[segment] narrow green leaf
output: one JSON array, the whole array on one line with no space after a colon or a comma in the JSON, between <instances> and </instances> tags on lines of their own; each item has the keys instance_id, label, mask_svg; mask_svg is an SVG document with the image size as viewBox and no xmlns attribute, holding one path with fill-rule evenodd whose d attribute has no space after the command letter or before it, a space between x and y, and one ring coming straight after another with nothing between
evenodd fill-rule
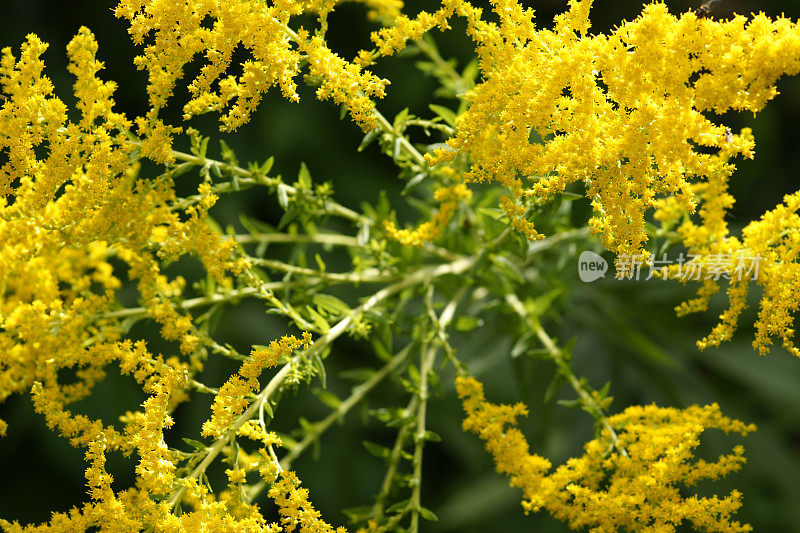
<instances>
[{"instance_id":1,"label":"narrow green leaf","mask_svg":"<svg viewBox=\"0 0 800 533\"><path fill-rule=\"evenodd\" d=\"M310 306L305 306L314 323L323 334L327 334L330 330L330 326L327 320L319 313L315 309Z\"/></svg>"},{"instance_id":2,"label":"narrow green leaf","mask_svg":"<svg viewBox=\"0 0 800 533\"><path fill-rule=\"evenodd\" d=\"M301 163L297 183L298 188L305 190L311 189L312 185L312 181L309 169L308 168L305 163Z\"/></svg>"},{"instance_id":3,"label":"narrow green leaf","mask_svg":"<svg viewBox=\"0 0 800 533\"><path fill-rule=\"evenodd\" d=\"M560 389L565 382L565 378L560 372L556 372L556 373L550 382L544 394L543 399L544 403L549 403Z\"/></svg>"},{"instance_id":4,"label":"narrow green leaf","mask_svg":"<svg viewBox=\"0 0 800 533\"><path fill-rule=\"evenodd\" d=\"M482 325L483 321L475 317L462 315L457 318L454 326L457 331L461 331L463 332L470 331Z\"/></svg>"},{"instance_id":5,"label":"narrow green leaf","mask_svg":"<svg viewBox=\"0 0 800 533\"><path fill-rule=\"evenodd\" d=\"M192 439L186 438L182 438L183 441L187 444L191 446L198 451L204 451L207 449L207 445L206 445L199 441Z\"/></svg>"},{"instance_id":6,"label":"narrow green leaf","mask_svg":"<svg viewBox=\"0 0 800 533\"><path fill-rule=\"evenodd\" d=\"M420 516L426 520L431 521L438 521L438 517L430 510L424 507L419 507L418 510Z\"/></svg>"},{"instance_id":7,"label":"narrow green leaf","mask_svg":"<svg viewBox=\"0 0 800 533\"><path fill-rule=\"evenodd\" d=\"M314 362L323 388L326 388L327 384L326 383L326 376L327 376L325 367L320 353L314 353Z\"/></svg>"},{"instance_id":8,"label":"narrow green leaf","mask_svg":"<svg viewBox=\"0 0 800 533\"><path fill-rule=\"evenodd\" d=\"M446 107L434 104L430 104L428 107L439 117L443 119L450 127L455 127L456 113L452 110Z\"/></svg>"},{"instance_id":9,"label":"narrow green leaf","mask_svg":"<svg viewBox=\"0 0 800 533\"><path fill-rule=\"evenodd\" d=\"M289 205L289 199L287 190L285 185L279 184L277 188L277 195L279 204L283 210L287 210Z\"/></svg>"},{"instance_id":10,"label":"narrow green leaf","mask_svg":"<svg viewBox=\"0 0 800 533\"><path fill-rule=\"evenodd\" d=\"M311 391L321 402L330 408L334 410L338 409L342 402L337 396L330 392L319 388L316 388Z\"/></svg>"},{"instance_id":11,"label":"narrow green leaf","mask_svg":"<svg viewBox=\"0 0 800 533\"><path fill-rule=\"evenodd\" d=\"M370 233L370 226L367 224L362 224L359 229L357 236L357 241L358 245L363 247L367 245L369 241Z\"/></svg>"},{"instance_id":12,"label":"narrow green leaf","mask_svg":"<svg viewBox=\"0 0 800 533\"><path fill-rule=\"evenodd\" d=\"M351 310L350 308L346 303L334 296L323 293L318 293L313 296L313 301L317 306L330 312L336 316L348 314Z\"/></svg>"},{"instance_id":13,"label":"narrow green leaf","mask_svg":"<svg viewBox=\"0 0 800 533\"><path fill-rule=\"evenodd\" d=\"M389 507L386 511L389 514L396 513L396 512L405 510L409 506L410 499L407 499L396 503Z\"/></svg>"},{"instance_id":14,"label":"narrow green leaf","mask_svg":"<svg viewBox=\"0 0 800 533\"><path fill-rule=\"evenodd\" d=\"M396 115L393 123L393 127L397 132L402 128L398 127L402 125L407 121L409 117L409 112L408 108L404 108L401 112Z\"/></svg>"},{"instance_id":15,"label":"narrow green leaf","mask_svg":"<svg viewBox=\"0 0 800 533\"><path fill-rule=\"evenodd\" d=\"M436 433L432 431L428 430L427 430L424 435L424 440L430 441L433 442L441 442L441 437Z\"/></svg>"},{"instance_id":16,"label":"narrow green leaf","mask_svg":"<svg viewBox=\"0 0 800 533\"><path fill-rule=\"evenodd\" d=\"M489 257L491 261L495 264L502 273L504 273L509 277L520 283L525 283L525 278L523 274L515 264L505 256L497 254L491 254Z\"/></svg>"},{"instance_id":17,"label":"narrow green leaf","mask_svg":"<svg viewBox=\"0 0 800 533\"><path fill-rule=\"evenodd\" d=\"M272 168L274 163L274 157L271 156L264 162L259 171L265 175L267 175Z\"/></svg>"},{"instance_id":18,"label":"narrow green leaf","mask_svg":"<svg viewBox=\"0 0 800 533\"><path fill-rule=\"evenodd\" d=\"M363 151L366 148L377 138L381 131L378 127L367 132L361 142L357 150L359 152Z\"/></svg>"},{"instance_id":19,"label":"narrow green leaf","mask_svg":"<svg viewBox=\"0 0 800 533\"><path fill-rule=\"evenodd\" d=\"M428 173L422 172L424 173L419 173L410 178L406 184L401 192L402 195L405 195L414 190L424 180Z\"/></svg>"},{"instance_id":20,"label":"narrow green leaf","mask_svg":"<svg viewBox=\"0 0 800 533\"><path fill-rule=\"evenodd\" d=\"M362 444L367 451L373 455L380 458L388 458L391 452L390 449L384 446L366 440L362 440Z\"/></svg>"}]
</instances>

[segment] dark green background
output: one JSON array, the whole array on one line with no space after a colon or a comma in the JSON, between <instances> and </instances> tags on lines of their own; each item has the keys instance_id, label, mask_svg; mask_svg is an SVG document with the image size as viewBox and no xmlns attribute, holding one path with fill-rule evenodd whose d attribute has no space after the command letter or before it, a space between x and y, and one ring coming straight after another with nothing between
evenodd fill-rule
<instances>
[{"instance_id":1,"label":"dark green background","mask_svg":"<svg viewBox=\"0 0 800 533\"><path fill-rule=\"evenodd\" d=\"M615 282L584 285L570 282L572 293L562 304L566 320L553 329L564 339L579 333L574 367L597 387L611 379L615 412L630 404L655 402L677 406L718 401L725 413L759 425L759 431L745 440L748 462L743 471L721 482L700 488L705 493L739 488L746 496L739 519L751 522L757 531L797 531L800 517L800 393L800 362L778 348L770 357L758 357L751 349L752 327L742 326L734 343L699 354L693 342L709 330L721 306L702 316L676 319L672 310L690 292L662 282L629 284ZM224 137L243 160L260 160L275 154L277 170L293 177L302 161L308 165L315 180L332 180L340 203L356 208L361 201L374 201L382 188L395 193L402 187L393 165L374 148L356 155L361 133L353 124L340 122L338 108L315 100L310 90L303 90L301 104L290 104L275 96L268 98L255 118L236 135ZM443 395L430 401L431 426L444 440L426 447L423 502L441 518L437 524L424 524L423 531L567 531L565 526L543 515L523 517L518 494L493 468L477 439L460 431L461 412L446 376ZM50 510L65 511L84 500L83 457L61 438L47 431L26 397L13 397L0 406L0 417L10 422L9 435L0 441L0 517L26 522L47 520ZM110 2L66 2L31 0L5 0L0 25L3 45L17 47L29 31L52 43L45 60L60 95L69 102L70 81L65 70L65 45L82 24L96 33L105 65L104 78L119 81L118 107L131 115L145 112L145 75L130 67L134 52L123 22L113 18ZM496 342L504 331L504 317L496 317L480 329L460 336L455 344L484 350L483 362L473 368L487 384L488 396L495 401L526 401L534 414L524 426L534 449L557 463L575 453L592 432L587 416L552 404L542 405L542 393L553 374L546 362L509 360L510 343ZM737 201L730 222L740 227L797 189L799 158L797 126L800 122L800 79L781 80L781 95L756 117L731 115L724 118L731 127L753 126L757 142L757 160L742 162L731 186ZM318 457L306 456L295 464L316 505L333 524L346 524L341 508L369 504L381 481L381 461L358 449L363 438L389 445L393 435L374 422L362 429L357 412L326 437ZM413 59L390 59L379 72L393 81L381 110L390 117L406 106L424 117L436 83L413 72ZM265 317L259 304L245 303L227 315L219 335L241 347L264 343L282 333L281 324ZM120 412L135 408L144 398L128 378L113 377L94 393L102 402L85 402L76 409L111 423ZM360 7L344 5L331 19L331 41L345 57L368 44L369 26ZM367 344L346 340L337 343L329 362L329 388L344 396L348 383L336 378L336 371L375 364ZM222 203L219 217L223 223L234 222L240 209L269 222L276 220L274 202L249 193ZM595 1L595 31L608 29L641 11L639 1ZM310 395L303 393L296 400L280 405L279 428L287 431L296 426L297 416L319 419L328 411ZM800 18L800 2L723 2L719 15L760 9L769 14ZM447 36L435 35L444 54L459 58L460 68L471 55L470 43L457 28ZM195 437L207 407L199 400L190 411L178 410L174 434ZM541 24L546 25L567 2L534 2ZM129 483L128 461L112 458L109 466L119 489ZM398 386L389 386L370 408L405 401ZM231 365L212 363L209 380L231 370ZM709 434L709 454L730 444ZM213 135L214 117L193 124ZM668 2L674 13L690 8L689 2ZM415 2L410 10L435 9L436 4ZM563 276L576 276L571 267Z\"/></svg>"}]
</instances>

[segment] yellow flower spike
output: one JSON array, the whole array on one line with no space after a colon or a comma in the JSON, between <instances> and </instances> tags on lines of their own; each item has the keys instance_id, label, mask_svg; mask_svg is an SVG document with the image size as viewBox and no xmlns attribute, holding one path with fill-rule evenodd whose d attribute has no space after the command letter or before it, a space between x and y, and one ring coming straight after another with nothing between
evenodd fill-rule
<instances>
[{"instance_id":1,"label":"yellow flower spike","mask_svg":"<svg viewBox=\"0 0 800 533\"><path fill-rule=\"evenodd\" d=\"M295 79L300 73L300 62L304 55L308 61L310 73L322 81L316 95L322 100L331 99L347 108L355 121L367 132L374 126L372 98L381 98L388 82L362 69L363 62L348 62L332 52L321 37L312 37L302 30L295 33L288 27L289 19L305 11L327 13L333 9L337 1L292 2L284 1L268 5L250 0L193 0L180 4L167 0L150 0L143 2L121 1L115 11L116 16L128 20L134 42L145 47L135 61L137 68L148 71L151 112L147 119L139 119L137 125L145 137L143 149L148 156L164 162L169 155L163 148L175 131L157 119L157 110L166 105L187 64L197 55L204 54L206 61L198 76L188 84L191 98L184 106L184 120L212 111L224 113L220 120L222 131L234 131L248 121L269 88L278 87L285 98L295 102L299 100ZM396 17L402 4L397 0L370 0L365 2L375 16ZM238 45L249 51L251 58L242 62L242 74L238 76L225 75ZM210 28L202 24L208 17L213 22Z\"/></svg>"},{"instance_id":2,"label":"yellow flower spike","mask_svg":"<svg viewBox=\"0 0 800 533\"><path fill-rule=\"evenodd\" d=\"M438 188L434 193L434 200L440 203L439 210L433 215L433 220L422 223L415 229L398 229L395 224L389 221L384 221L384 228L388 237L406 245L420 247L439 238L455 212L458 208L458 201L471 199L472 193L465 184L461 183L454 186Z\"/></svg>"},{"instance_id":3,"label":"yellow flower spike","mask_svg":"<svg viewBox=\"0 0 800 533\"><path fill-rule=\"evenodd\" d=\"M693 451L700 443L699 437L706 429L715 428L727 433L749 434L756 427L723 416L717 404L702 407L692 406L684 410L651 406L634 406L608 418L628 456L623 456L611 448L608 431L584 445L585 455L570 460L553 470L548 459L530 453L526 439L516 427L518 417L528 415L525 405L495 405L486 401L481 383L472 377L457 377L456 388L466 414L463 428L480 436L494 460L497 471L510 476L510 484L523 490L523 508L528 512L544 509L574 529L589 528L596 531L646 530L671 532L685 520L706 531L733 532L751 531L751 527L735 521L730 517L741 506L741 494L736 490L724 498L714 497L706 498L681 496L680 487L692 485L703 479L715 479L740 469L745 460L743 447L736 445L730 454L722 455L715 463L693 458Z\"/></svg>"},{"instance_id":4,"label":"yellow flower spike","mask_svg":"<svg viewBox=\"0 0 800 533\"><path fill-rule=\"evenodd\" d=\"M226 381L218 391L211 408L213 416L203 424L202 433L205 436L219 437L234 421L236 417L244 411L249 403L248 395L258 390L259 385L258 378L265 369L277 366L292 356L293 351L301 349L308 345L311 341L311 335L305 331L299 339L291 335L287 335L276 341L272 341L268 347L251 350L250 357L241 366L238 372ZM246 434L255 436L266 441L272 440L266 435L261 435L258 429L249 426L248 429L240 429Z\"/></svg>"},{"instance_id":5,"label":"yellow flower spike","mask_svg":"<svg viewBox=\"0 0 800 533\"><path fill-rule=\"evenodd\" d=\"M308 498L308 490L302 487L300 481L294 472L289 470L283 470L272 483L267 495L276 503L281 517L281 524L286 532L297 531L301 533L346 533L346 528L340 527L335 529L322 519L319 512L313 507Z\"/></svg>"},{"instance_id":6,"label":"yellow flower spike","mask_svg":"<svg viewBox=\"0 0 800 533\"><path fill-rule=\"evenodd\" d=\"M468 93L469 108L458 119L455 136L447 142L451 150L440 150L425 157L429 165L450 160L458 153L471 155L472 165L464 180L477 182L496 181L512 193L502 204L516 229L533 239L540 237L514 200L527 193L543 199L562 193L571 182L583 182L596 213L590 225L600 235L605 246L619 254L640 254L646 241L645 213L672 197L689 212L694 210L696 192L693 186L708 180L726 181L734 167L726 161L734 156L752 157L753 145L749 131L734 136L702 115L710 109L719 114L730 109L758 111L776 94L774 85L779 76L800 71L800 29L786 19L771 20L761 15L749 21L742 16L726 22L699 18L691 12L675 18L662 3L647 4L638 19L623 23L609 35L588 35L590 0L571 0L567 11L557 17L554 31L534 29L530 13L513 2L499 2L493 7L502 22L497 26L486 23L463 2L454 12L467 18L469 35L476 41L484 81ZM385 54L400 47L403 31L416 38L412 29L390 29L373 37ZM717 155L706 155L694 147L710 147Z\"/></svg>"}]
</instances>

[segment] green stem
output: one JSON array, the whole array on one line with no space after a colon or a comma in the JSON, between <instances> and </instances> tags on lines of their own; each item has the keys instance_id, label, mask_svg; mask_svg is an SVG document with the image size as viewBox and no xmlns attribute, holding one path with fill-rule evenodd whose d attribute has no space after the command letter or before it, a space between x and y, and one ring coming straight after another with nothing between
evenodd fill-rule
<instances>
[{"instance_id":1,"label":"green stem","mask_svg":"<svg viewBox=\"0 0 800 533\"><path fill-rule=\"evenodd\" d=\"M381 274L379 270L375 269L368 269L361 273L332 273L301 267L278 261L260 258L248 257L253 264L265 267L269 269L276 270L340 282L365 283L373 283L388 282L397 280L397 275L389 274Z\"/></svg>"},{"instance_id":2,"label":"green stem","mask_svg":"<svg viewBox=\"0 0 800 533\"><path fill-rule=\"evenodd\" d=\"M417 424L413 442L415 446L413 460L412 494L410 500L410 505L412 513L410 532L417 533L419 529L419 521L421 502L422 468L426 429L427 400L429 396L428 375L431 371L437 350L436 346L432 346L424 350L420 367L419 406L417 413Z\"/></svg>"},{"instance_id":3,"label":"green stem","mask_svg":"<svg viewBox=\"0 0 800 533\"><path fill-rule=\"evenodd\" d=\"M352 394L324 419L313 425L313 430L309 431L301 441L291 448L284 458L280 460L279 464L282 469L286 470L290 468L294 460L304 453L308 447L316 441L337 421L341 419L371 391L402 363L407 357L412 345L410 344L367 380L353 390ZM266 486L266 482L262 480L255 485L251 487L247 494L249 501L255 499Z\"/></svg>"},{"instance_id":4,"label":"green stem","mask_svg":"<svg viewBox=\"0 0 800 533\"><path fill-rule=\"evenodd\" d=\"M286 285L282 282L263 283L259 288L248 287L224 293L220 293L207 296L184 300L177 307L184 309L190 309L207 305L212 305L217 303L234 301L246 297L255 296L259 294L261 290L271 290L278 289ZM147 309L144 307L133 307L107 312L100 315L100 319L111 318L125 318L133 316L147 315Z\"/></svg>"},{"instance_id":5,"label":"green stem","mask_svg":"<svg viewBox=\"0 0 800 533\"><path fill-rule=\"evenodd\" d=\"M375 108L373 108L373 113L381 130L388 134L397 140L413 161L423 168L427 168L424 157L408 140L405 136L398 133L387 119Z\"/></svg>"},{"instance_id":6,"label":"green stem","mask_svg":"<svg viewBox=\"0 0 800 533\"><path fill-rule=\"evenodd\" d=\"M371 511L371 517L376 520L383 518L385 505L388 499L398 467L400 458L404 447L407 434L410 430L410 424L404 424L398 432L395 442L389 456L387 470L378 495ZM409 417L416 411L419 398L416 394L412 398L403 412L403 418L405 419ZM397 519L401 518L403 516L398 514Z\"/></svg>"},{"instance_id":7,"label":"green stem","mask_svg":"<svg viewBox=\"0 0 800 533\"><path fill-rule=\"evenodd\" d=\"M205 451L205 455L200 463L184 480L195 479L205 472L208 467L236 434L241 426L255 416L266 402L272 398L292 371L302 359L307 359L323 349L344 333L353 322L353 317L358 316L371 309L390 297L408 288L429 282L438 277L450 274L458 275L468 270L473 265L473 258L463 258L451 263L422 268L411 273L405 279L379 290L335 325L308 348L292 357L273 377L262 391L258 394L250 405L218 439ZM169 499L170 508L174 508L181 499L186 489L186 485L182 484Z\"/></svg>"},{"instance_id":8,"label":"green stem","mask_svg":"<svg viewBox=\"0 0 800 533\"><path fill-rule=\"evenodd\" d=\"M241 167L206 157L201 158L195 155L173 150L172 153L176 159L194 164L196 166L202 167L207 165L214 166L221 170L240 177L255 179L254 173ZM333 201L330 201L330 214L341 217L362 225L372 225L373 221L367 217L362 216L356 212ZM295 187L283 183L276 178L262 177L257 182L277 188L283 188L288 195L295 195L298 191Z\"/></svg>"},{"instance_id":9,"label":"green stem","mask_svg":"<svg viewBox=\"0 0 800 533\"><path fill-rule=\"evenodd\" d=\"M622 446L616 432L609 422L602 408L594 397L575 375L565 358L563 353L543 328L539 322L529 314L515 294L507 294L506 299L515 310L528 324L535 333L557 367L559 372L565 377L570 385L580 398L583 404L588 407L596 419L608 433L612 446L622 455L628 458L628 453Z\"/></svg>"},{"instance_id":10,"label":"green stem","mask_svg":"<svg viewBox=\"0 0 800 533\"><path fill-rule=\"evenodd\" d=\"M232 236L239 244L268 243L314 243L346 246L353 247L360 246L356 238L338 234L318 233L311 235L305 234L265 233L260 233L256 234L245 234Z\"/></svg>"}]
</instances>

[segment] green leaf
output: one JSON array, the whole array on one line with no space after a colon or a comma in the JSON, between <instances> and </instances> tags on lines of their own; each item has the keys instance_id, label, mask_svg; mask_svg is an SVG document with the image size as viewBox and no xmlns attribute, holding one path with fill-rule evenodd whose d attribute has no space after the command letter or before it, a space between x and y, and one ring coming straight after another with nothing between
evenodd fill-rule
<instances>
[{"instance_id":1,"label":"green leaf","mask_svg":"<svg viewBox=\"0 0 800 533\"><path fill-rule=\"evenodd\" d=\"M512 358L517 358L528 350L534 337L534 333L531 331L527 331L516 341L511 350L511 354Z\"/></svg>"},{"instance_id":2,"label":"green leaf","mask_svg":"<svg viewBox=\"0 0 800 533\"><path fill-rule=\"evenodd\" d=\"M318 269L322 272L326 272L326 265L319 254L320 253L316 253L315 256L315 260L318 266Z\"/></svg>"},{"instance_id":3,"label":"green leaf","mask_svg":"<svg viewBox=\"0 0 800 533\"><path fill-rule=\"evenodd\" d=\"M526 281L524 275L514 263L505 256L497 254L492 254L488 257L496 266L499 271L507 275L507 277L511 278L520 283L525 283Z\"/></svg>"},{"instance_id":4,"label":"green leaf","mask_svg":"<svg viewBox=\"0 0 800 533\"><path fill-rule=\"evenodd\" d=\"M260 169L260 171L263 175L267 175L272 168L274 163L274 157L271 156L263 163Z\"/></svg>"},{"instance_id":5,"label":"green leaf","mask_svg":"<svg viewBox=\"0 0 800 533\"><path fill-rule=\"evenodd\" d=\"M300 169L298 174L297 187L298 189L307 190L311 189L312 185L312 181L310 173L308 168L305 163L301 163Z\"/></svg>"},{"instance_id":6,"label":"green leaf","mask_svg":"<svg viewBox=\"0 0 800 533\"><path fill-rule=\"evenodd\" d=\"M419 371L416 366L412 364L408 366L408 374L411 379L416 386L418 386L420 382L420 375Z\"/></svg>"},{"instance_id":7,"label":"green leaf","mask_svg":"<svg viewBox=\"0 0 800 533\"><path fill-rule=\"evenodd\" d=\"M327 377L326 370L321 356L318 352L314 354L314 362L318 373L320 377L321 385L322 383L323 388L326 388L326 375Z\"/></svg>"},{"instance_id":8,"label":"green leaf","mask_svg":"<svg viewBox=\"0 0 800 533\"><path fill-rule=\"evenodd\" d=\"M464 332L472 330L483 325L483 321L475 317L463 315L457 318L454 326L456 330Z\"/></svg>"},{"instance_id":9,"label":"green leaf","mask_svg":"<svg viewBox=\"0 0 800 533\"><path fill-rule=\"evenodd\" d=\"M565 201L571 201L583 199L584 197L583 195L568 191L561 194L561 198Z\"/></svg>"},{"instance_id":10,"label":"green leaf","mask_svg":"<svg viewBox=\"0 0 800 533\"><path fill-rule=\"evenodd\" d=\"M373 368L364 367L362 368L357 368L345 370L338 373L338 377L342 379L353 381L361 383L366 381L372 377L376 372Z\"/></svg>"},{"instance_id":11,"label":"green leaf","mask_svg":"<svg viewBox=\"0 0 800 533\"><path fill-rule=\"evenodd\" d=\"M579 407L583 404L582 403L580 399L574 399L570 400L558 400L557 403L562 406L569 408L574 408Z\"/></svg>"},{"instance_id":12,"label":"green leaf","mask_svg":"<svg viewBox=\"0 0 800 533\"><path fill-rule=\"evenodd\" d=\"M239 213L239 223L251 234L272 233L276 232L276 229L268 223L249 217L242 213Z\"/></svg>"},{"instance_id":13,"label":"green leaf","mask_svg":"<svg viewBox=\"0 0 800 533\"><path fill-rule=\"evenodd\" d=\"M330 326L326 319L323 316L310 306L305 306L314 323L323 334L327 334L330 330Z\"/></svg>"},{"instance_id":14,"label":"green leaf","mask_svg":"<svg viewBox=\"0 0 800 533\"><path fill-rule=\"evenodd\" d=\"M446 107L434 104L430 104L428 107L439 117L443 119L446 123L452 127L456 127L455 126L456 113L452 110Z\"/></svg>"},{"instance_id":15,"label":"green leaf","mask_svg":"<svg viewBox=\"0 0 800 533\"><path fill-rule=\"evenodd\" d=\"M468 81L471 86L474 82L477 78L480 72L479 65L477 60L473 60L467 64L462 73L462 78Z\"/></svg>"},{"instance_id":16,"label":"green leaf","mask_svg":"<svg viewBox=\"0 0 800 533\"><path fill-rule=\"evenodd\" d=\"M357 150L359 152L363 151L367 147L377 138L381 131L378 127L367 132L361 142Z\"/></svg>"},{"instance_id":17,"label":"green leaf","mask_svg":"<svg viewBox=\"0 0 800 533\"><path fill-rule=\"evenodd\" d=\"M396 503L389 507L386 511L389 514L404 510L409 506L410 499L405 499L407 500L400 501Z\"/></svg>"},{"instance_id":18,"label":"green leaf","mask_svg":"<svg viewBox=\"0 0 800 533\"><path fill-rule=\"evenodd\" d=\"M417 510L420 516L426 520L431 521L438 521L438 517L430 510L424 507L420 506Z\"/></svg>"},{"instance_id":19,"label":"green leaf","mask_svg":"<svg viewBox=\"0 0 800 533\"><path fill-rule=\"evenodd\" d=\"M357 523L366 521L371 515L372 510L372 506L358 506L341 510L347 516L348 520L352 523Z\"/></svg>"},{"instance_id":20,"label":"green leaf","mask_svg":"<svg viewBox=\"0 0 800 533\"><path fill-rule=\"evenodd\" d=\"M393 129L398 132L401 128L399 127L404 124L408 120L409 116L409 112L408 108L404 108L401 112L396 115L393 124Z\"/></svg>"},{"instance_id":21,"label":"green leaf","mask_svg":"<svg viewBox=\"0 0 800 533\"><path fill-rule=\"evenodd\" d=\"M288 192L286 186L280 183L277 188L277 195L279 204L283 210L287 210L289 205L289 201Z\"/></svg>"},{"instance_id":22,"label":"green leaf","mask_svg":"<svg viewBox=\"0 0 800 533\"><path fill-rule=\"evenodd\" d=\"M338 409L342 402L337 396L330 392L319 388L313 388L312 392L321 402L330 408L334 410Z\"/></svg>"},{"instance_id":23,"label":"green leaf","mask_svg":"<svg viewBox=\"0 0 800 533\"><path fill-rule=\"evenodd\" d=\"M367 224L362 224L359 229L357 236L357 242L359 246L363 247L367 245L369 241L370 233L370 226Z\"/></svg>"},{"instance_id":24,"label":"green leaf","mask_svg":"<svg viewBox=\"0 0 800 533\"><path fill-rule=\"evenodd\" d=\"M430 441L433 442L441 442L441 437L436 433L430 430L426 430L424 436L424 440Z\"/></svg>"},{"instance_id":25,"label":"green leaf","mask_svg":"<svg viewBox=\"0 0 800 533\"><path fill-rule=\"evenodd\" d=\"M196 324L201 325L203 332L207 334L213 333L216 329L224 313L224 306L221 304L216 304L196 319Z\"/></svg>"},{"instance_id":26,"label":"green leaf","mask_svg":"<svg viewBox=\"0 0 800 533\"><path fill-rule=\"evenodd\" d=\"M503 218L505 214L501 209L481 207L476 211L479 213L487 216L494 220L499 220Z\"/></svg>"},{"instance_id":27,"label":"green leaf","mask_svg":"<svg viewBox=\"0 0 800 533\"><path fill-rule=\"evenodd\" d=\"M563 355L567 360L571 359L574 351L574 348L577 342L578 336L573 336L564 346L561 351Z\"/></svg>"},{"instance_id":28,"label":"green leaf","mask_svg":"<svg viewBox=\"0 0 800 533\"><path fill-rule=\"evenodd\" d=\"M208 446L199 441L192 439L186 438L182 438L183 441L187 444L191 446L198 451L205 451L208 447Z\"/></svg>"},{"instance_id":29,"label":"green leaf","mask_svg":"<svg viewBox=\"0 0 800 533\"><path fill-rule=\"evenodd\" d=\"M323 293L318 293L313 296L313 302L318 306L336 316L345 315L351 311L350 307L345 302L334 296Z\"/></svg>"},{"instance_id":30,"label":"green leaf","mask_svg":"<svg viewBox=\"0 0 800 533\"><path fill-rule=\"evenodd\" d=\"M282 216L278 224L278 230L282 229L290 223L300 214L299 210L292 206L292 208L288 209Z\"/></svg>"},{"instance_id":31,"label":"green leaf","mask_svg":"<svg viewBox=\"0 0 800 533\"><path fill-rule=\"evenodd\" d=\"M544 403L549 403L564 384L566 380L561 372L556 372L549 384L544 394L543 399Z\"/></svg>"},{"instance_id":32,"label":"green leaf","mask_svg":"<svg viewBox=\"0 0 800 533\"><path fill-rule=\"evenodd\" d=\"M525 308L537 319L545 314L562 293L562 289L554 289L547 292L532 300L530 300L525 304Z\"/></svg>"},{"instance_id":33,"label":"green leaf","mask_svg":"<svg viewBox=\"0 0 800 533\"><path fill-rule=\"evenodd\" d=\"M367 451L373 455L380 458L388 458L391 452L389 448L366 440L361 443Z\"/></svg>"},{"instance_id":34,"label":"green leaf","mask_svg":"<svg viewBox=\"0 0 800 533\"><path fill-rule=\"evenodd\" d=\"M234 152L224 140L220 139L219 142L221 150L222 159L227 163L232 166L238 166L238 161Z\"/></svg>"},{"instance_id":35,"label":"green leaf","mask_svg":"<svg viewBox=\"0 0 800 533\"><path fill-rule=\"evenodd\" d=\"M393 357L389 350L384 346L384 344L377 339L373 339L372 344L373 349L375 353L382 361L386 362L390 361Z\"/></svg>"},{"instance_id":36,"label":"green leaf","mask_svg":"<svg viewBox=\"0 0 800 533\"><path fill-rule=\"evenodd\" d=\"M424 171L423 173L419 173L410 178L406 184L401 192L402 195L405 195L412 191L420 184L421 184L424 179L427 175Z\"/></svg>"},{"instance_id":37,"label":"green leaf","mask_svg":"<svg viewBox=\"0 0 800 533\"><path fill-rule=\"evenodd\" d=\"M209 492L213 493L213 489L210 484L210 482L205 472L201 472L201 482L206 486L209 491Z\"/></svg>"}]
</instances>

